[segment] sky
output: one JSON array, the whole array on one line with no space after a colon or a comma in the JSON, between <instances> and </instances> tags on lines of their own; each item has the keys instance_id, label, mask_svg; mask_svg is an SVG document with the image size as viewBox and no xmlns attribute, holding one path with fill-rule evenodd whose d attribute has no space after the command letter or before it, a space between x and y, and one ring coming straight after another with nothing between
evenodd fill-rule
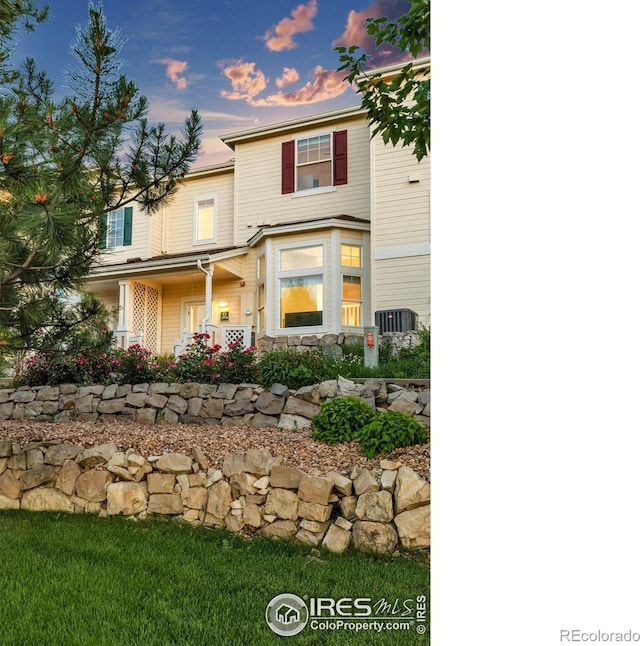
<instances>
[{"instance_id":1,"label":"sky","mask_svg":"<svg viewBox=\"0 0 640 646\"><path fill-rule=\"evenodd\" d=\"M120 29L124 43L120 57L125 61L124 73L138 83L142 94L150 100L149 120L153 123L162 122L176 132L192 108L197 108L204 124L203 147L194 168L227 161L234 155L220 140L219 135L360 104L359 98L344 80L345 72L336 72L340 55L333 49L339 45L359 45L369 56L371 66L392 64L407 57L389 47L376 49L372 38L366 34L365 18L383 15L393 19L407 11L409 3L404 0L231 0L104 0L103 7L109 26ZM17 61L31 56L54 82L55 92L65 93L65 72L74 62L69 48L75 40L76 27L88 23L87 0L49 0L50 16L34 33L21 35L14 56Z\"/></svg>"}]
</instances>

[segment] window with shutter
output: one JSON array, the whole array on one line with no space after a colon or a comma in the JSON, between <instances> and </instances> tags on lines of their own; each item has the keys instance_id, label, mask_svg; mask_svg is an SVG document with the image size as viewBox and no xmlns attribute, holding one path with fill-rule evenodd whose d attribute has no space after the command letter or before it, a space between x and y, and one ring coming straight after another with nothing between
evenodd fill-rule
<instances>
[{"instance_id":1,"label":"window with shutter","mask_svg":"<svg viewBox=\"0 0 640 646\"><path fill-rule=\"evenodd\" d=\"M315 136L282 142L282 194L295 193L328 187L347 184L347 130Z\"/></svg>"},{"instance_id":2,"label":"window with shutter","mask_svg":"<svg viewBox=\"0 0 640 646\"><path fill-rule=\"evenodd\" d=\"M133 212L133 207L124 207L110 212L103 215L103 222L104 232L99 247L103 249L108 248L114 248L122 246L130 246L132 242Z\"/></svg>"}]
</instances>

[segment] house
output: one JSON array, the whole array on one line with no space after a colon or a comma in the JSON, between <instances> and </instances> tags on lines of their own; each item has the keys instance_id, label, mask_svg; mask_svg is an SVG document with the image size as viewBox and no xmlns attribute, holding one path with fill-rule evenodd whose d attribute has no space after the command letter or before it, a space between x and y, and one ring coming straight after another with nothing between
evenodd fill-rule
<instances>
[{"instance_id":1,"label":"house","mask_svg":"<svg viewBox=\"0 0 640 646\"><path fill-rule=\"evenodd\" d=\"M108 214L108 229L102 261L92 272L87 287L119 312L113 328L121 348L137 341L156 353L180 352L191 333L208 330L217 344L239 341L248 346L252 340L266 348L302 337L362 333L363 327L377 324L375 312L410 311L412 323L429 324L430 310L429 199L430 159L418 163L409 149L384 145L379 135L372 138L365 112L358 106L227 134L221 140L234 151L234 160L188 173L173 200L151 217L131 205ZM428 74L431 64L428 57L414 63ZM381 70L387 75L398 71L400 64Z\"/></svg>"}]
</instances>

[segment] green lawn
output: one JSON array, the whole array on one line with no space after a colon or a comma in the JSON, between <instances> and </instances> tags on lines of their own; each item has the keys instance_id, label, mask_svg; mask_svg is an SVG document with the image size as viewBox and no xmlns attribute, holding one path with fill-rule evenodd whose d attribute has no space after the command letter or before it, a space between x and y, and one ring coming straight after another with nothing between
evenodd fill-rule
<instances>
[{"instance_id":1,"label":"green lawn","mask_svg":"<svg viewBox=\"0 0 640 646\"><path fill-rule=\"evenodd\" d=\"M198 528L175 522L132 521L121 518L98 519L92 516L4 510L0 514L0 642L5 646L173 645L178 644L258 646L272 644L428 644L427 636L418 636L414 625L410 630L373 634L369 631L312 631L309 625L296 637L280 637L271 632L265 621L265 610L272 597L284 593L313 597L363 597L390 602L428 595L429 567L425 557L380 557L354 552L338 555L299 545L256 539L249 541L223 531Z\"/></svg>"}]
</instances>

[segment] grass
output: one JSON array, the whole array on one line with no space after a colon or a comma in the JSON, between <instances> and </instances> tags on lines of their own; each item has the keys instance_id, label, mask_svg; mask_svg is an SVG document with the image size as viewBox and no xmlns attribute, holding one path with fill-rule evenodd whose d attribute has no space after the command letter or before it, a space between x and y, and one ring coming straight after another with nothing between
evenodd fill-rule
<instances>
[{"instance_id":1,"label":"grass","mask_svg":"<svg viewBox=\"0 0 640 646\"><path fill-rule=\"evenodd\" d=\"M351 551L340 555L300 545L259 539L247 540L227 532L168 521L132 521L117 517L100 519L87 515L2 510L0 520L0 640L3 646L63 646L213 644L247 646L277 644L428 644L428 639L412 630L383 633L311 630L309 624L297 637L280 637L271 632L265 621L265 609L272 597L286 592L308 597L364 597L402 601L429 593L429 564L425 557L385 557Z\"/></svg>"}]
</instances>

